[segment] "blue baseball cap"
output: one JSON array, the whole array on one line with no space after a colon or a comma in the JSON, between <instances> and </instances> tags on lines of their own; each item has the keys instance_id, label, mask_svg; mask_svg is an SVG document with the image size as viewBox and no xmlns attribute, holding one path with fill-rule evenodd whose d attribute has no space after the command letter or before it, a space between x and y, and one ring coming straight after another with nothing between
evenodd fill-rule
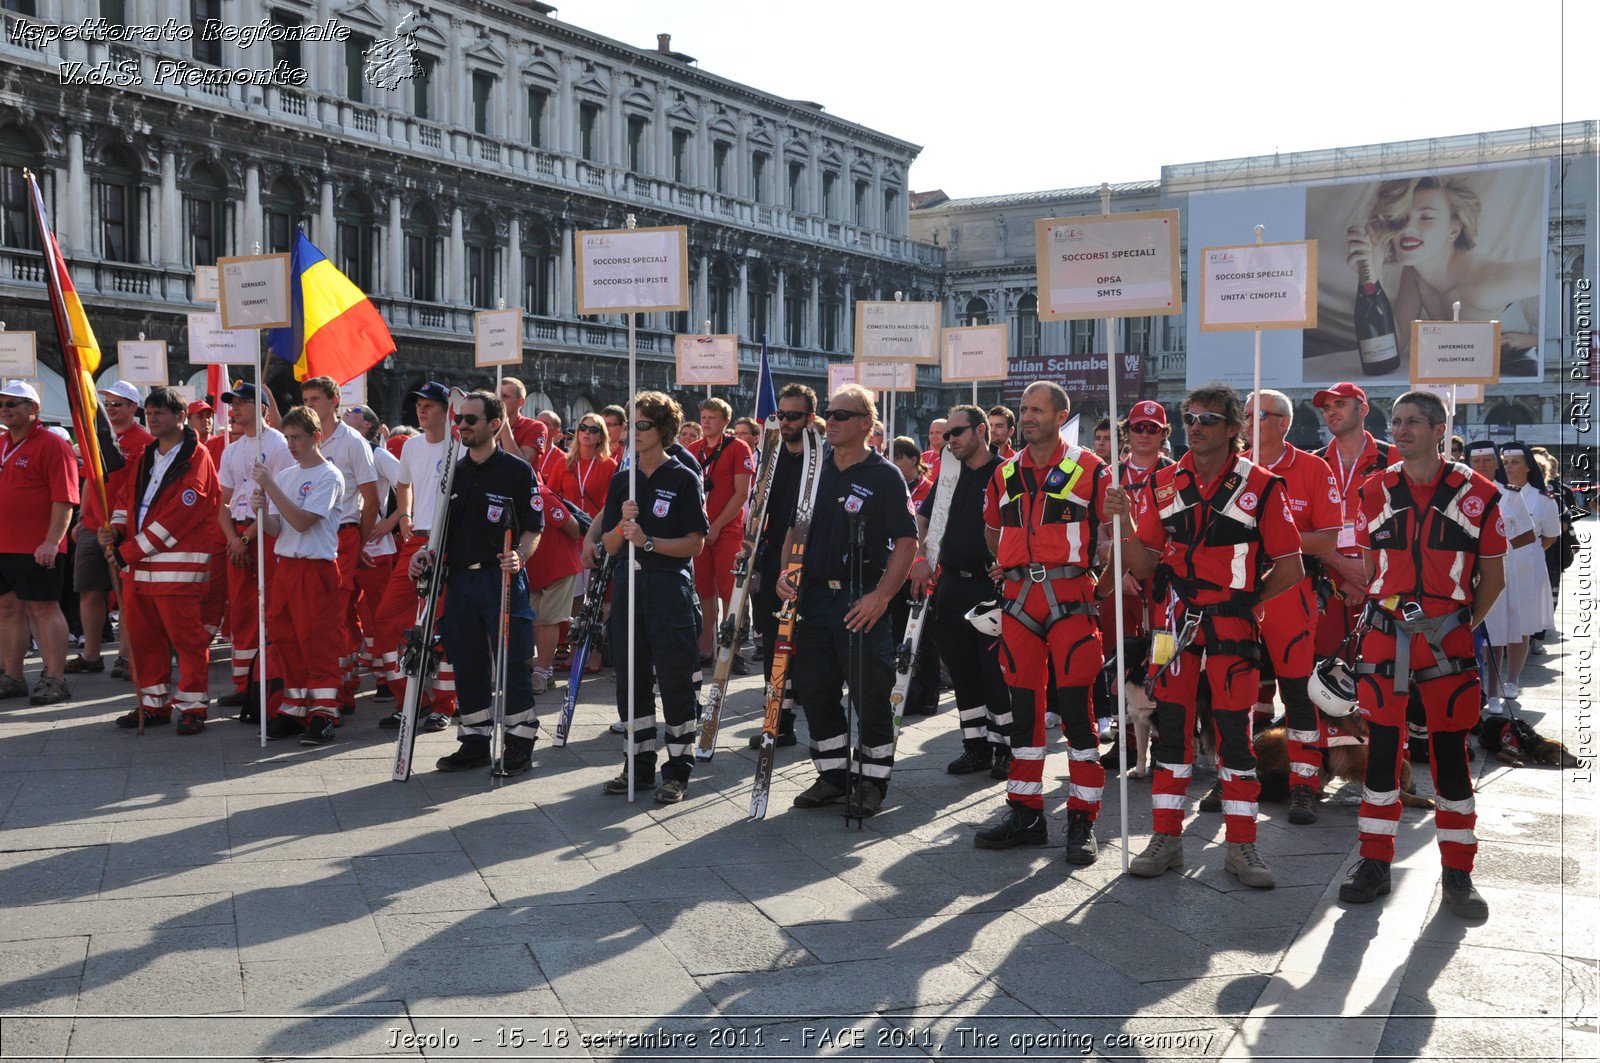
<instances>
[{"instance_id":1,"label":"blue baseball cap","mask_svg":"<svg viewBox=\"0 0 1600 1063\"><path fill-rule=\"evenodd\" d=\"M240 381L234 383L231 389L221 396L221 401L230 404L235 401L255 401L258 397L257 387L252 383Z\"/></svg>"},{"instance_id":2,"label":"blue baseball cap","mask_svg":"<svg viewBox=\"0 0 1600 1063\"><path fill-rule=\"evenodd\" d=\"M449 402L449 389L441 383L429 380L411 393L418 398L428 400L435 401L448 406Z\"/></svg>"}]
</instances>

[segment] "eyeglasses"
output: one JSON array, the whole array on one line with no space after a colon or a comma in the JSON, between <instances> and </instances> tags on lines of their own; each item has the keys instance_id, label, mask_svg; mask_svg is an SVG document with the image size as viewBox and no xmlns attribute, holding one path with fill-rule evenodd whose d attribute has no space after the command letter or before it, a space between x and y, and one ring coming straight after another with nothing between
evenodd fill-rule
<instances>
[{"instance_id":1,"label":"eyeglasses","mask_svg":"<svg viewBox=\"0 0 1600 1063\"><path fill-rule=\"evenodd\" d=\"M23 399L17 399L0 403L0 409L8 410L29 404L29 400Z\"/></svg>"},{"instance_id":2,"label":"eyeglasses","mask_svg":"<svg viewBox=\"0 0 1600 1063\"><path fill-rule=\"evenodd\" d=\"M1183 421L1186 426L1191 428L1196 426L1213 427L1225 423L1226 419L1223 414L1212 412L1204 412L1200 413L1184 412Z\"/></svg>"},{"instance_id":3,"label":"eyeglasses","mask_svg":"<svg viewBox=\"0 0 1600 1063\"><path fill-rule=\"evenodd\" d=\"M805 421L809 419L811 415L802 411L780 411L776 414L782 421L790 423Z\"/></svg>"},{"instance_id":4,"label":"eyeglasses","mask_svg":"<svg viewBox=\"0 0 1600 1063\"><path fill-rule=\"evenodd\" d=\"M132 408L135 404L131 402L119 400L107 400L104 404L107 409L113 409Z\"/></svg>"},{"instance_id":5,"label":"eyeglasses","mask_svg":"<svg viewBox=\"0 0 1600 1063\"><path fill-rule=\"evenodd\" d=\"M946 428L945 433L946 440L956 439L976 426L970 425L951 425Z\"/></svg>"},{"instance_id":6,"label":"eyeglasses","mask_svg":"<svg viewBox=\"0 0 1600 1063\"><path fill-rule=\"evenodd\" d=\"M841 409L830 409L823 414L826 420L837 423L845 422L858 417L865 417L870 416L863 412Z\"/></svg>"},{"instance_id":7,"label":"eyeglasses","mask_svg":"<svg viewBox=\"0 0 1600 1063\"><path fill-rule=\"evenodd\" d=\"M1262 410L1256 414L1258 421L1264 421L1272 417L1281 417L1285 415L1278 411Z\"/></svg>"},{"instance_id":8,"label":"eyeglasses","mask_svg":"<svg viewBox=\"0 0 1600 1063\"><path fill-rule=\"evenodd\" d=\"M1130 424L1130 431L1136 434L1147 434L1158 435L1163 432L1165 427L1154 422L1142 421Z\"/></svg>"},{"instance_id":9,"label":"eyeglasses","mask_svg":"<svg viewBox=\"0 0 1600 1063\"><path fill-rule=\"evenodd\" d=\"M590 424L579 425L578 432L598 434L603 432L604 430L601 426Z\"/></svg>"},{"instance_id":10,"label":"eyeglasses","mask_svg":"<svg viewBox=\"0 0 1600 1063\"><path fill-rule=\"evenodd\" d=\"M482 418L476 414L456 414L452 419L455 424L471 427L476 426Z\"/></svg>"},{"instance_id":11,"label":"eyeglasses","mask_svg":"<svg viewBox=\"0 0 1600 1063\"><path fill-rule=\"evenodd\" d=\"M650 421L636 421L633 426L636 432L643 432L653 430L657 427L655 423Z\"/></svg>"}]
</instances>

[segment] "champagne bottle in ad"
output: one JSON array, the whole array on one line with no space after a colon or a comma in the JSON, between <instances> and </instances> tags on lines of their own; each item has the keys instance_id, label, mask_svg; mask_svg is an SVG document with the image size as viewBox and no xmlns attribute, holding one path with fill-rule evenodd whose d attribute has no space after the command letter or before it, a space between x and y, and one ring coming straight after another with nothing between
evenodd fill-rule
<instances>
[{"instance_id":1,"label":"champagne bottle in ad","mask_svg":"<svg viewBox=\"0 0 1600 1063\"><path fill-rule=\"evenodd\" d=\"M1380 375L1389 373L1399 367L1400 361L1393 309L1387 296L1377 279L1372 263L1364 258L1359 265L1359 280L1354 311L1355 328L1363 373L1367 375Z\"/></svg>"}]
</instances>

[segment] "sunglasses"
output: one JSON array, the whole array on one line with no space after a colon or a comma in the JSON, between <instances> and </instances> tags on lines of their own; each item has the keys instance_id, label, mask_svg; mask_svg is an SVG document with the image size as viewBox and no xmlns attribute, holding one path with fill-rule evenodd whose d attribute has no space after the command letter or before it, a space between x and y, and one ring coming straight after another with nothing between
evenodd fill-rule
<instances>
[{"instance_id":1,"label":"sunglasses","mask_svg":"<svg viewBox=\"0 0 1600 1063\"><path fill-rule=\"evenodd\" d=\"M653 430L657 427L654 422L646 421L636 421L633 426L636 433Z\"/></svg>"},{"instance_id":2,"label":"sunglasses","mask_svg":"<svg viewBox=\"0 0 1600 1063\"><path fill-rule=\"evenodd\" d=\"M1257 413L1257 419L1263 421L1272 417L1280 417L1285 415L1276 411L1262 410Z\"/></svg>"},{"instance_id":3,"label":"sunglasses","mask_svg":"<svg viewBox=\"0 0 1600 1063\"><path fill-rule=\"evenodd\" d=\"M783 421L789 423L804 421L808 420L811 415L801 411L781 411L776 414Z\"/></svg>"},{"instance_id":4,"label":"sunglasses","mask_svg":"<svg viewBox=\"0 0 1600 1063\"><path fill-rule=\"evenodd\" d=\"M946 427L945 436L947 440L956 439L976 426L971 425L955 425Z\"/></svg>"},{"instance_id":5,"label":"sunglasses","mask_svg":"<svg viewBox=\"0 0 1600 1063\"><path fill-rule=\"evenodd\" d=\"M1226 419L1223 414L1212 412L1203 412L1198 414L1185 411L1183 415L1183 421L1186 426L1191 428L1197 425L1208 427L1214 427L1225 423Z\"/></svg>"},{"instance_id":6,"label":"sunglasses","mask_svg":"<svg viewBox=\"0 0 1600 1063\"><path fill-rule=\"evenodd\" d=\"M135 404L127 401L119 400L106 400L104 404L106 408L111 409L133 408Z\"/></svg>"},{"instance_id":7,"label":"sunglasses","mask_svg":"<svg viewBox=\"0 0 1600 1063\"><path fill-rule=\"evenodd\" d=\"M605 430L599 426L591 424L579 425L578 432L599 434Z\"/></svg>"},{"instance_id":8,"label":"sunglasses","mask_svg":"<svg viewBox=\"0 0 1600 1063\"><path fill-rule=\"evenodd\" d=\"M855 418L868 416L868 414L856 411L840 409L831 409L822 414L828 422L840 423L845 422Z\"/></svg>"},{"instance_id":9,"label":"sunglasses","mask_svg":"<svg viewBox=\"0 0 1600 1063\"><path fill-rule=\"evenodd\" d=\"M8 410L31 404L30 400L22 399L0 402L0 409Z\"/></svg>"},{"instance_id":10,"label":"sunglasses","mask_svg":"<svg viewBox=\"0 0 1600 1063\"><path fill-rule=\"evenodd\" d=\"M1130 431L1136 434L1152 434L1157 435L1161 434L1164 427L1154 422L1142 421L1134 423L1130 427Z\"/></svg>"},{"instance_id":11,"label":"sunglasses","mask_svg":"<svg viewBox=\"0 0 1600 1063\"><path fill-rule=\"evenodd\" d=\"M480 415L474 414L456 414L452 419L455 424L471 427L475 426L483 419Z\"/></svg>"}]
</instances>

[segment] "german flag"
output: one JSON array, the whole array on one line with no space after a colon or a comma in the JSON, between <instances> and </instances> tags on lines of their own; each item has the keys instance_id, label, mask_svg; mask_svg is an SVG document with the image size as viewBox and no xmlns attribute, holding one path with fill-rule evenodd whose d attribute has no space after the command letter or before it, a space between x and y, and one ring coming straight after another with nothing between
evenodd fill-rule
<instances>
[{"instance_id":1,"label":"german flag","mask_svg":"<svg viewBox=\"0 0 1600 1063\"><path fill-rule=\"evenodd\" d=\"M300 230L291 256L291 293L292 327L268 330L269 349L274 356L293 365L296 381L326 375L341 385L367 371L397 349L388 329L372 301L310 242Z\"/></svg>"}]
</instances>

